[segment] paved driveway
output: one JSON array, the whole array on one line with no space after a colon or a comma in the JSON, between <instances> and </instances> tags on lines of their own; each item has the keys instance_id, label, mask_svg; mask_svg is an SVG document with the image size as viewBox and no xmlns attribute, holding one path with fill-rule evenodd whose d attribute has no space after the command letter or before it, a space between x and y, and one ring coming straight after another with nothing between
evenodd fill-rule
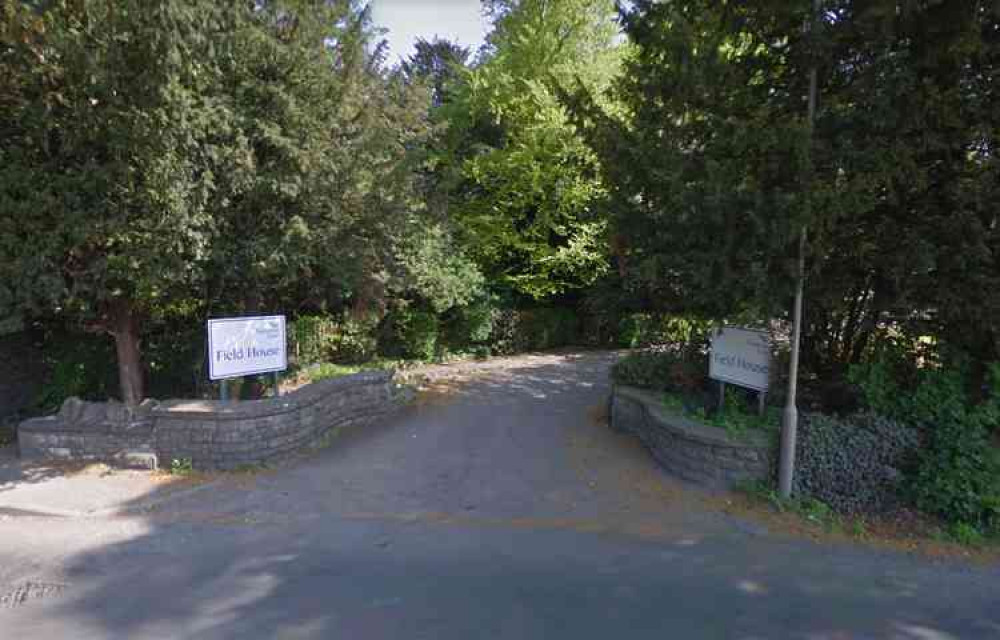
<instances>
[{"instance_id":1,"label":"paved driveway","mask_svg":"<svg viewBox=\"0 0 1000 640\"><path fill-rule=\"evenodd\" d=\"M136 498L137 508L115 516L51 518L24 516L0 520L0 571L25 604L0 612L0 636L40 638L702 638L901 639L1000 638L1000 569L963 566L852 546L827 546L782 537L704 506L705 497L663 476L633 439L609 432L602 419L611 353L525 357L464 369L471 379L460 385L438 384L403 414L375 428L342 434L330 448L284 469L246 477L229 477L193 494L178 493L152 511L145 509L157 496Z\"/></svg>"}]
</instances>

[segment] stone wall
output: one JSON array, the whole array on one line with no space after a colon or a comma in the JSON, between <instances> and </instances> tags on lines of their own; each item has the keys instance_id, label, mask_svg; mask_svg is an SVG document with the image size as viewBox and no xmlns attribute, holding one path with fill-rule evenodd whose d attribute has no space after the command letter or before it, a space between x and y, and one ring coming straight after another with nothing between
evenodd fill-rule
<instances>
[{"instance_id":1,"label":"stone wall","mask_svg":"<svg viewBox=\"0 0 1000 640\"><path fill-rule=\"evenodd\" d=\"M252 401L226 402L206 400L147 401L132 411L117 403L92 403L69 399L57 415L28 420L20 424L17 436L22 458L63 458L116 462L155 457L163 465L175 459L190 459L195 469L230 469L274 460L317 443L330 431L342 426L368 424L393 411L402 401L402 390L393 382L393 372L370 372L315 382L283 396Z\"/></svg>"},{"instance_id":2,"label":"stone wall","mask_svg":"<svg viewBox=\"0 0 1000 640\"><path fill-rule=\"evenodd\" d=\"M672 412L665 407L659 394L625 386L615 386L610 403L610 424L613 429L638 436L656 460L665 470L686 480L713 489L726 489L745 481L771 479L773 468L775 444L766 434L751 432L738 439L729 436L724 429L704 425Z\"/></svg>"}]
</instances>

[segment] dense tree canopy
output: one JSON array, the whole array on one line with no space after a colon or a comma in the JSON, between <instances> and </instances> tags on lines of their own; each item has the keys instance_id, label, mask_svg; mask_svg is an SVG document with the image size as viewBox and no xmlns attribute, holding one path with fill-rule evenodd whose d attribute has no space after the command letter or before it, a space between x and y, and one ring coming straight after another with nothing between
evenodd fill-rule
<instances>
[{"instance_id":1,"label":"dense tree canopy","mask_svg":"<svg viewBox=\"0 0 1000 640\"><path fill-rule=\"evenodd\" d=\"M997 14L987 4L975 2L823 2L820 14L810 18L810 3L635 2L622 20L634 48L611 93L625 106L617 117L603 114L580 89L566 97L599 155L615 197L614 231L626 239L631 274L658 304L724 318L748 311L766 319L787 310L799 228L809 225L806 345L813 365L827 367L856 362L876 346L875 333L887 338L893 331L936 336L984 361L997 358L997 301L998 253L995 150L998 113L992 95L997 74ZM814 65L819 75L819 105L815 133L811 136L805 119L808 75Z\"/></svg>"},{"instance_id":2,"label":"dense tree canopy","mask_svg":"<svg viewBox=\"0 0 1000 640\"><path fill-rule=\"evenodd\" d=\"M997 211L998 15L992 4L967 0L824 0L815 15L810 2L673 0L618 3L607 0L490 0L482 4L493 30L477 53L444 40L418 41L413 56L389 68L365 3L358 1L56 0L2 4L0 33L0 331L37 321L114 334L126 401L142 397L143 339L178 318L188 325L218 314L273 310L350 316L391 335L422 313L448 324L497 317L496 300L515 305L555 304L617 318L631 312L691 313L714 321L787 317L800 229L807 227L806 355L811 371L837 373L892 346L921 344L964 354L980 368L1000 357L1000 224ZM815 67L820 82L815 128L805 118L809 71Z\"/></svg>"}]
</instances>

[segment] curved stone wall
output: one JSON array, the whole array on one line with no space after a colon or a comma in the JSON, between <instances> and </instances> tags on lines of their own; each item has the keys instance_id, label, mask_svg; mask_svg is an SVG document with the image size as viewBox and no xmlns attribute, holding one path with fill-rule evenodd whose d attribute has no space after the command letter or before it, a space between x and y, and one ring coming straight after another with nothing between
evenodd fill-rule
<instances>
[{"instance_id":1,"label":"curved stone wall","mask_svg":"<svg viewBox=\"0 0 1000 640\"><path fill-rule=\"evenodd\" d=\"M610 425L615 430L636 435L651 452L656 461L667 471L691 482L713 489L728 489L741 482L770 479L773 473L774 445L769 437L760 433L748 433L745 438L731 438L724 429L704 425L669 411L663 404L659 394L627 386L614 386L610 402Z\"/></svg>"},{"instance_id":2,"label":"curved stone wall","mask_svg":"<svg viewBox=\"0 0 1000 640\"><path fill-rule=\"evenodd\" d=\"M333 429L343 426L367 424L389 413L401 404L402 391L393 381L393 372L379 371L314 382L283 396L252 401L229 402L198 400L147 401L132 411L117 403L92 403L69 399L57 415L22 422L17 433L22 458L56 458L124 462L157 459L164 465L175 459L190 459L196 469L227 469L270 461L315 444Z\"/></svg>"}]
</instances>

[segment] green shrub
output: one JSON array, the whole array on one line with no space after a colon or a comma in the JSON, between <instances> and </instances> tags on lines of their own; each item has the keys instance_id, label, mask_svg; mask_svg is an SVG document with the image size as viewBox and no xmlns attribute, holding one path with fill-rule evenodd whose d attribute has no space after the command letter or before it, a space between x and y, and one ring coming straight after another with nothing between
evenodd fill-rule
<instances>
[{"instance_id":1,"label":"green shrub","mask_svg":"<svg viewBox=\"0 0 1000 640\"><path fill-rule=\"evenodd\" d=\"M679 359L676 353L661 351L641 351L628 354L613 366L611 370L611 378L615 383L625 385L657 390L666 390L670 388L670 372Z\"/></svg>"},{"instance_id":2,"label":"green shrub","mask_svg":"<svg viewBox=\"0 0 1000 640\"><path fill-rule=\"evenodd\" d=\"M294 356L296 364L301 367L311 364L329 361L334 350L334 337L336 330L336 324L330 316L303 315L289 323L288 332L290 351Z\"/></svg>"},{"instance_id":3,"label":"green shrub","mask_svg":"<svg viewBox=\"0 0 1000 640\"><path fill-rule=\"evenodd\" d=\"M300 367L323 362L360 363L371 359L376 353L375 320L358 320L346 315L342 317L307 315L296 318L289 326L290 352L294 355L296 365Z\"/></svg>"},{"instance_id":4,"label":"green shrub","mask_svg":"<svg viewBox=\"0 0 1000 640\"><path fill-rule=\"evenodd\" d=\"M991 442L991 435L1000 425L1000 364L996 363L990 366L988 398L977 406L971 404L955 381L956 375L944 379L947 384L931 387L941 376L927 377L910 403L926 416L928 441L912 484L911 493L918 507L941 516L954 524L961 524L1000 532L1000 455Z\"/></svg>"},{"instance_id":5,"label":"green shrub","mask_svg":"<svg viewBox=\"0 0 1000 640\"><path fill-rule=\"evenodd\" d=\"M818 414L805 414L800 422L796 451L796 467L793 486L794 494L822 501L841 513L850 514L871 513L890 506L898 499L904 474L913 464L920 442L918 431L898 422L867 412L841 418Z\"/></svg>"},{"instance_id":6,"label":"green shrub","mask_svg":"<svg viewBox=\"0 0 1000 640\"><path fill-rule=\"evenodd\" d=\"M515 353L523 349L524 342L521 336L521 315L517 310L508 308L497 311L495 315L489 341L492 351L498 354L507 355Z\"/></svg>"},{"instance_id":7,"label":"green shrub","mask_svg":"<svg viewBox=\"0 0 1000 640\"><path fill-rule=\"evenodd\" d=\"M204 325L183 319L173 318L153 326L145 334L142 341L144 363L148 369L146 393L149 397L160 398L196 396L198 392L207 382L207 374L204 369L206 365L205 359L206 339Z\"/></svg>"},{"instance_id":8,"label":"green shrub","mask_svg":"<svg viewBox=\"0 0 1000 640\"><path fill-rule=\"evenodd\" d=\"M919 462L907 483L907 494L919 508L939 516L951 523L997 529L1000 524L1000 466L989 436L1000 426L1000 365L992 364L990 376L991 393L984 402L975 405L966 390L967 385L962 369L925 368L912 373L911 380L903 381L898 371L882 361L851 370L850 379L861 389L866 405L919 429L924 435L925 444L919 456Z\"/></svg>"},{"instance_id":9,"label":"green shrub","mask_svg":"<svg viewBox=\"0 0 1000 640\"><path fill-rule=\"evenodd\" d=\"M711 324L695 317L666 314L634 313L621 318L618 325L618 345L625 348L638 348L656 345L691 344L705 342Z\"/></svg>"},{"instance_id":10,"label":"green shrub","mask_svg":"<svg viewBox=\"0 0 1000 640\"><path fill-rule=\"evenodd\" d=\"M430 311L408 308L393 311L387 318L387 333L382 345L382 352L387 356L432 361L438 354L440 326L437 315Z\"/></svg>"},{"instance_id":11,"label":"green shrub","mask_svg":"<svg viewBox=\"0 0 1000 640\"><path fill-rule=\"evenodd\" d=\"M442 330L445 342L449 348L460 351L488 346L499 312L492 300L484 297L476 300L465 306L455 308L450 311L443 323Z\"/></svg>"},{"instance_id":12,"label":"green shrub","mask_svg":"<svg viewBox=\"0 0 1000 640\"><path fill-rule=\"evenodd\" d=\"M170 471L171 475L189 475L193 473L193 463L191 458L175 458L171 460Z\"/></svg>"},{"instance_id":13,"label":"green shrub","mask_svg":"<svg viewBox=\"0 0 1000 640\"><path fill-rule=\"evenodd\" d=\"M953 523L996 530L1000 527L1000 467L992 453L988 433L976 419L948 421L930 431L928 445L922 454L910 491L917 506L923 510L936 514Z\"/></svg>"},{"instance_id":14,"label":"green shrub","mask_svg":"<svg viewBox=\"0 0 1000 640\"><path fill-rule=\"evenodd\" d=\"M489 342L494 352L502 354L510 354L533 350L542 350L578 344L580 325L578 316L574 309L565 307L541 307L531 309L504 309L495 313L491 336Z\"/></svg>"},{"instance_id":15,"label":"green shrub","mask_svg":"<svg viewBox=\"0 0 1000 640\"><path fill-rule=\"evenodd\" d=\"M614 383L644 388L665 391L676 391L688 394L705 389L707 382L707 363L705 357L692 344L667 349L647 350L630 353L612 367L611 376Z\"/></svg>"},{"instance_id":16,"label":"green shrub","mask_svg":"<svg viewBox=\"0 0 1000 640\"><path fill-rule=\"evenodd\" d=\"M577 314L573 309L562 307L544 307L528 310L524 310L520 312L521 317L519 323L519 342L523 350L541 350L568 346L576 343L579 326Z\"/></svg>"},{"instance_id":17,"label":"green shrub","mask_svg":"<svg viewBox=\"0 0 1000 640\"><path fill-rule=\"evenodd\" d=\"M625 316L619 321L618 334L618 340L619 346L626 348L635 348L649 346L652 342L652 336L653 318L648 314L635 313Z\"/></svg>"},{"instance_id":18,"label":"green shrub","mask_svg":"<svg viewBox=\"0 0 1000 640\"><path fill-rule=\"evenodd\" d=\"M46 336L43 356L48 374L33 402L34 410L46 413L57 410L68 397L75 396L86 400L103 401L117 393L117 366L113 342L109 336L73 333L61 330L51 330Z\"/></svg>"},{"instance_id":19,"label":"green shrub","mask_svg":"<svg viewBox=\"0 0 1000 640\"><path fill-rule=\"evenodd\" d=\"M348 316L341 320L334 344L331 360L335 362L355 364L367 362L377 354L377 339L376 335L378 322L374 317L363 319L356 319Z\"/></svg>"},{"instance_id":20,"label":"green shrub","mask_svg":"<svg viewBox=\"0 0 1000 640\"><path fill-rule=\"evenodd\" d=\"M732 438L740 438L751 430L772 432L776 437L780 423L780 410L776 407L767 407L763 415L759 414L755 402L750 397L756 398L756 393L749 391L744 392L734 386L726 393L724 405L719 409L718 402L707 393L690 390L672 390L665 393L663 402L667 408L677 413L682 413L705 424L724 429Z\"/></svg>"}]
</instances>

